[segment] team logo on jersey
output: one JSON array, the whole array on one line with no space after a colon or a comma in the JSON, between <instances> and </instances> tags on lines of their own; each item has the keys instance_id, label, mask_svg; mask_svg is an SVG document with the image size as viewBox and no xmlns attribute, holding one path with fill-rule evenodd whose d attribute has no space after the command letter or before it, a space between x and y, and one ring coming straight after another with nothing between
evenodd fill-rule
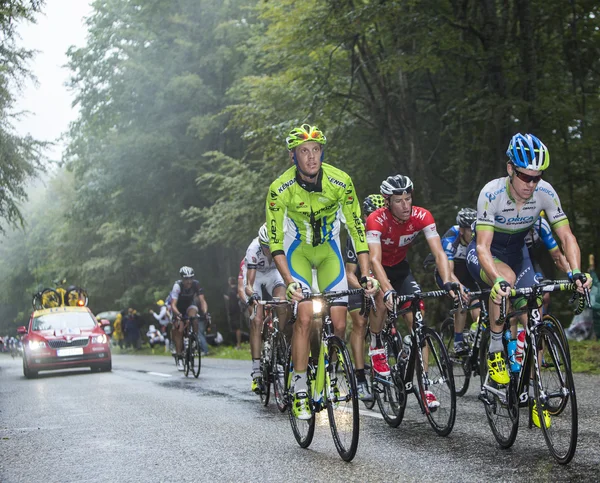
<instances>
[{"instance_id":1,"label":"team logo on jersey","mask_svg":"<svg viewBox=\"0 0 600 483\"><path fill-rule=\"evenodd\" d=\"M382 242L386 245L390 245L394 242L393 241L392 239L388 237L388 238L382 240Z\"/></svg>"},{"instance_id":2,"label":"team logo on jersey","mask_svg":"<svg viewBox=\"0 0 600 483\"><path fill-rule=\"evenodd\" d=\"M292 179L282 184L277 190L279 194L281 194L287 189L291 186L296 183L296 179Z\"/></svg>"},{"instance_id":3,"label":"team logo on jersey","mask_svg":"<svg viewBox=\"0 0 600 483\"><path fill-rule=\"evenodd\" d=\"M496 222L502 224L506 223L506 219L505 217L500 215L496 215L494 219L495 221Z\"/></svg>"},{"instance_id":4,"label":"team logo on jersey","mask_svg":"<svg viewBox=\"0 0 600 483\"><path fill-rule=\"evenodd\" d=\"M341 181L340 181L329 176L328 177L328 178L331 183L346 189L346 184Z\"/></svg>"},{"instance_id":5,"label":"team logo on jersey","mask_svg":"<svg viewBox=\"0 0 600 483\"><path fill-rule=\"evenodd\" d=\"M272 199L276 199L277 198L277 194L273 191L270 191L270 195Z\"/></svg>"},{"instance_id":6,"label":"team logo on jersey","mask_svg":"<svg viewBox=\"0 0 600 483\"><path fill-rule=\"evenodd\" d=\"M413 229L414 231L414 227L412 223L408 225L408 230L412 231Z\"/></svg>"},{"instance_id":7,"label":"team logo on jersey","mask_svg":"<svg viewBox=\"0 0 600 483\"><path fill-rule=\"evenodd\" d=\"M410 235L405 235L401 237L400 238L399 246L406 246L412 243L412 242L416 237L418 234L418 232Z\"/></svg>"},{"instance_id":8,"label":"team logo on jersey","mask_svg":"<svg viewBox=\"0 0 600 483\"><path fill-rule=\"evenodd\" d=\"M417 218L421 220L424 220L426 213L423 211L418 210L413 210L413 217L414 215L416 219Z\"/></svg>"}]
</instances>

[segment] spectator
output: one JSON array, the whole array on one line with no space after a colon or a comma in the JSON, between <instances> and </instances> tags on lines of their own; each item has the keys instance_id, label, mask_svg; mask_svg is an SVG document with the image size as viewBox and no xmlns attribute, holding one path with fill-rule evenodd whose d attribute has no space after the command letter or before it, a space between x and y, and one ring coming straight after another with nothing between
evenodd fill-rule
<instances>
[{"instance_id":1,"label":"spectator","mask_svg":"<svg viewBox=\"0 0 600 483\"><path fill-rule=\"evenodd\" d=\"M157 304L160 308L158 314L151 309L150 312L159 324L160 331L164 338L165 348L165 352L167 352L169 348L169 339L168 328L171 321L171 315L169 311L168 312L168 307L163 300L158 300Z\"/></svg>"},{"instance_id":2,"label":"spectator","mask_svg":"<svg viewBox=\"0 0 600 483\"><path fill-rule=\"evenodd\" d=\"M126 314L123 319L123 329L125 336L125 343L126 347L132 347L137 348L140 337L140 332L139 328L138 321L135 316L133 308L129 308Z\"/></svg>"},{"instance_id":3,"label":"spectator","mask_svg":"<svg viewBox=\"0 0 600 483\"><path fill-rule=\"evenodd\" d=\"M117 314L113 326L113 338L114 344L118 345L121 348L123 348L124 336L122 323L124 312L123 310Z\"/></svg>"},{"instance_id":4,"label":"spectator","mask_svg":"<svg viewBox=\"0 0 600 483\"><path fill-rule=\"evenodd\" d=\"M236 350L241 349L241 335L242 313L238 297L238 280L234 277L229 277L228 282L228 288L227 292L224 296L227 304L228 320L229 320L230 330L235 332L236 342Z\"/></svg>"},{"instance_id":5,"label":"spectator","mask_svg":"<svg viewBox=\"0 0 600 483\"><path fill-rule=\"evenodd\" d=\"M165 339L161 332L154 325L150 325L148 331L146 335L151 349L153 349L156 344L165 344Z\"/></svg>"}]
</instances>

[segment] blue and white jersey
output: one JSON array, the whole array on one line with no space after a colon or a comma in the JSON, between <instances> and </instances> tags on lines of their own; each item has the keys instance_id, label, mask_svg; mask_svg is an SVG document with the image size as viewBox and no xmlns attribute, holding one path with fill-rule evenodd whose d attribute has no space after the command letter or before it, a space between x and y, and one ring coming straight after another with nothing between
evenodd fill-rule
<instances>
[{"instance_id":1,"label":"blue and white jersey","mask_svg":"<svg viewBox=\"0 0 600 483\"><path fill-rule=\"evenodd\" d=\"M494 232L491 249L493 255L501 254L521 256L527 234L538 218L543 209L553 229L569 223L567 217L562 209L558 195L550 184L542 180L538 184L531 198L524 203L518 211L517 204L510 194L509 185L509 177L496 179L486 184L480 193L477 206L476 232L487 230Z\"/></svg>"},{"instance_id":2,"label":"blue and white jersey","mask_svg":"<svg viewBox=\"0 0 600 483\"><path fill-rule=\"evenodd\" d=\"M454 261L459 260L463 261L466 259L467 251L467 245L462 244L459 229L459 225L453 225L442 237L441 243L449 261Z\"/></svg>"},{"instance_id":3,"label":"blue and white jersey","mask_svg":"<svg viewBox=\"0 0 600 483\"><path fill-rule=\"evenodd\" d=\"M558 244L554 238L549 223L541 215L536 221L533 227L527 234L525 238L525 243L528 248L532 248L541 241L549 252L558 247Z\"/></svg>"}]
</instances>

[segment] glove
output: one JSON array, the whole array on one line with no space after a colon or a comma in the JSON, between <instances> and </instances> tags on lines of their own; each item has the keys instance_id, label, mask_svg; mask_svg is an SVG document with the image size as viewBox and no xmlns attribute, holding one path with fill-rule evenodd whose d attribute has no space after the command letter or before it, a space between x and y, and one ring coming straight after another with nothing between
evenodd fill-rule
<instances>
[{"instance_id":1,"label":"glove","mask_svg":"<svg viewBox=\"0 0 600 483\"><path fill-rule=\"evenodd\" d=\"M591 277L590 274L586 273L582 273L579 269L574 269L570 277L571 278L573 282L580 281L582 285L586 283L587 279Z\"/></svg>"},{"instance_id":2,"label":"glove","mask_svg":"<svg viewBox=\"0 0 600 483\"><path fill-rule=\"evenodd\" d=\"M502 277L498 277L495 281L491 291L491 298L495 300L498 296L500 290L505 290L508 288L510 288L510 284L503 279Z\"/></svg>"},{"instance_id":3,"label":"glove","mask_svg":"<svg viewBox=\"0 0 600 483\"><path fill-rule=\"evenodd\" d=\"M443 287L446 292L454 291L456 296L456 293L459 289L456 283L448 282L443 284Z\"/></svg>"},{"instance_id":4,"label":"glove","mask_svg":"<svg viewBox=\"0 0 600 483\"><path fill-rule=\"evenodd\" d=\"M291 282L287 287L286 292L286 296L288 301L291 301L292 299L293 294L297 291L297 289L301 288L301 285L297 282Z\"/></svg>"},{"instance_id":5,"label":"glove","mask_svg":"<svg viewBox=\"0 0 600 483\"><path fill-rule=\"evenodd\" d=\"M251 304L255 302L260 300L260 295L257 293L253 293L252 296L250 296L248 300L248 304Z\"/></svg>"},{"instance_id":6,"label":"glove","mask_svg":"<svg viewBox=\"0 0 600 483\"><path fill-rule=\"evenodd\" d=\"M360 284L365 290L369 281L372 283L372 287L377 289L378 291L380 287L380 285L376 278L364 276L360 278Z\"/></svg>"}]
</instances>

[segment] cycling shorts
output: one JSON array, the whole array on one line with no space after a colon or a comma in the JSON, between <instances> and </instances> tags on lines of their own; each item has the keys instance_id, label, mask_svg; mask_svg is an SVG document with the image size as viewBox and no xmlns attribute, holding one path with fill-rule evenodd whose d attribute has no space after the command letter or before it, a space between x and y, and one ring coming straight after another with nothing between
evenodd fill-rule
<instances>
[{"instance_id":1,"label":"cycling shorts","mask_svg":"<svg viewBox=\"0 0 600 483\"><path fill-rule=\"evenodd\" d=\"M473 278L468 269L465 261L454 260L454 273L457 278L462 285L471 291L478 291L479 287L477 283ZM435 279L437 284L440 289L443 289L443 283L438 271L436 267L434 273Z\"/></svg>"},{"instance_id":2,"label":"cycling shorts","mask_svg":"<svg viewBox=\"0 0 600 483\"><path fill-rule=\"evenodd\" d=\"M390 283L398 295L411 295L422 290L416 281L411 271L408 261L406 259L401 262L391 267L385 266L383 267Z\"/></svg>"},{"instance_id":3,"label":"cycling shorts","mask_svg":"<svg viewBox=\"0 0 600 483\"><path fill-rule=\"evenodd\" d=\"M355 295L350 295L348 298L348 311L350 312L355 311L361 309L363 300L363 295L359 294L353 294Z\"/></svg>"},{"instance_id":4,"label":"cycling shorts","mask_svg":"<svg viewBox=\"0 0 600 483\"><path fill-rule=\"evenodd\" d=\"M268 293L268 297L272 299L274 290L275 289L280 286L285 287L284 282L278 270L275 269L265 272L256 271L256 275L253 286L253 291L261 296L264 301L264 295L262 289Z\"/></svg>"},{"instance_id":5,"label":"cycling shorts","mask_svg":"<svg viewBox=\"0 0 600 483\"><path fill-rule=\"evenodd\" d=\"M284 239L284 250L292 278L301 285L303 291L310 292L313 278L312 269L316 269L318 289L322 292L329 291L342 291L348 289L347 281L339 237L314 247L286 233ZM333 306L338 305L347 306L348 297L344 297L331 302Z\"/></svg>"},{"instance_id":6,"label":"cycling shorts","mask_svg":"<svg viewBox=\"0 0 600 483\"><path fill-rule=\"evenodd\" d=\"M524 244L521 252L508 254L496 252L492 249L492 255L495 262L503 262L512 269L516 276L516 280L513 288L521 288L530 287L537 282L534 269L529 254L529 252ZM470 273L475 281L482 286L486 286L491 287L494 282L489 280L479 262L476 250L476 242L473 240L469 245L467 251L467 266ZM521 297L515 301L511 298L516 309L520 309L526 300Z\"/></svg>"}]
</instances>

